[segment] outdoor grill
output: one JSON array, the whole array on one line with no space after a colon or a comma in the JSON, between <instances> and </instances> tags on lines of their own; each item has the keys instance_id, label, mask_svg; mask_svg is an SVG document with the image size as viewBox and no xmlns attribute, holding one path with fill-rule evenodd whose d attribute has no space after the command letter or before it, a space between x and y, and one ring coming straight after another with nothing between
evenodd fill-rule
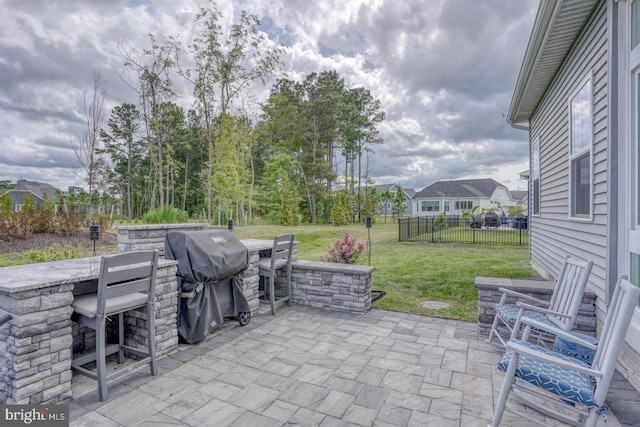
<instances>
[{"instance_id":1,"label":"outdoor grill","mask_svg":"<svg viewBox=\"0 0 640 427\"><path fill-rule=\"evenodd\" d=\"M242 327L249 323L251 315L249 305L242 292L240 279L248 264L248 249L228 230L205 230L203 231L169 231L166 236L165 245L165 258L178 261L177 275L179 288L178 330L180 341L192 344L201 342L216 328L222 324L225 317L236 317Z\"/></svg>"}]
</instances>

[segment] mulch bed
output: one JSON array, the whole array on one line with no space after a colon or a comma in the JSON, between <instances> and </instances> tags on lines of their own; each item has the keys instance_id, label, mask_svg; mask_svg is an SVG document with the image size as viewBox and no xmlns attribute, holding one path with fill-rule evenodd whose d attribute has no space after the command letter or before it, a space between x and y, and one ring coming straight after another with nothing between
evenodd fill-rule
<instances>
[{"instance_id":1,"label":"mulch bed","mask_svg":"<svg viewBox=\"0 0 640 427\"><path fill-rule=\"evenodd\" d=\"M79 246L86 248L93 248L93 242L89 238L89 231L84 229L79 231L76 235L67 237L49 233L40 233L34 234L26 239L17 239L11 242L0 240L0 254L13 252L17 253L29 250L42 250L53 247L63 247L70 246L76 248ZM105 246L113 246L117 245L117 236L109 233L100 233L100 239L96 241L96 247Z\"/></svg>"}]
</instances>

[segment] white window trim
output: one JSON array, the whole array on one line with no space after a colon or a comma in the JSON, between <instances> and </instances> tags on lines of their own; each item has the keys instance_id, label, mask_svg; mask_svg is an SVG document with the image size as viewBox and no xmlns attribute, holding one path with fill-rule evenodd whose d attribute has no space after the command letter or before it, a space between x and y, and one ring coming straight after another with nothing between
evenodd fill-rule
<instances>
[{"instance_id":1,"label":"white window trim","mask_svg":"<svg viewBox=\"0 0 640 427\"><path fill-rule=\"evenodd\" d=\"M574 91L570 95L568 99L568 160L569 164L568 173L568 216L569 220L579 222L592 222L594 214L593 198L594 184L593 155L594 137L593 102L594 94L593 75L593 71L589 71L586 77L582 80ZM571 102L587 83L591 85L591 110L590 114L591 118L591 141L589 147L589 164L590 168L589 185L589 214L586 216L573 216L573 188L572 184L573 168L573 159L579 157L586 151L582 151L578 154L572 154L571 149L571 123L572 109Z\"/></svg>"}]
</instances>

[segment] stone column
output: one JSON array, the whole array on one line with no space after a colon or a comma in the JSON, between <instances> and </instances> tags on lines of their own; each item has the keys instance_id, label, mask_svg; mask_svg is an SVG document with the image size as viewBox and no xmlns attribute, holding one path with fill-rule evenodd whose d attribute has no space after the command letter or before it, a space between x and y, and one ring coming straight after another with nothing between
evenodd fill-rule
<instances>
[{"instance_id":1,"label":"stone column","mask_svg":"<svg viewBox=\"0 0 640 427\"><path fill-rule=\"evenodd\" d=\"M73 284L65 284L8 294L4 292L0 293L0 310L10 313L14 317L11 321L0 328L0 402L11 404L43 404L63 402L71 398L71 356L72 335L71 321L73 294Z\"/></svg>"}]
</instances>

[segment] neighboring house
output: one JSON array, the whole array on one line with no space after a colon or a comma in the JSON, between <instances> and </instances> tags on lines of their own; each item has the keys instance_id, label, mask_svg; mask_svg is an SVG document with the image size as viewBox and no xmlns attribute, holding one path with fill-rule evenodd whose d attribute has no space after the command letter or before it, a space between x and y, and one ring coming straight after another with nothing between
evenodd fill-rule
<instances>
[{"instance_id":1,"label":"neighboring house","mask_svg":"<svg viewBox=\"0 0 640 427\"><path fill-rule=\"evenodd\" d=\"M522 206L526 210L528 206L528 192L526 191L510 191L511 195L512 198L517 206Z\"/></svg>"},{"instance_id":2,"label":"neighboring house","mask_svg":"<svg viewBox=\"0 0 640 427\"><path fill-rule=\"evenodd\" d=\"M402 215L414 216L411 200L416 193L415 189L407 188L401 187L405 197L405 202L403 203L404 211L400 214ZM376 216L393 216L393 202L389 201L381 201L376 204ZM378 196L388 191L396 193L398 189L398 184L383 184L373 186Z\"/></svg>"},{"instance_id":3,"label":"neighboring house","mask_svg":"<svg viewBox=\"0 0 640 427\"><path fill-rule=\"evenodd\" d=\"M516 204L507 187L490 178L482 179L439 181L432 184L416 193L413 199L414 216L433 216L443 213L447 215L460 215L476 206L487 209L493 209L500 214L505 213Z\"/></svg>"},{"instance_id":4,"label":"neighboring house","mask_svg":"<svg viewBox=\"0 0 640 427\"><path fill-rule=\"evenodd\" d=\"M15 188L4 192L11 194L12 200L12 212L21 212L22 207L26 194L32 194L35 196L36 204L36 208L39 209L45 200L56 201L56 188L48 184L30 181L19 180L17 183Z\"/></svg>"},{"instance_id":5,"label":"neighboring house","mask_svg":"<svg viewBox=\"0 0 640 427\"><path fill-rule=\"evenodd\" d=\"M595 262L588 285L596 292L596 315L601 327L618 275L627 274L635 285L640 285L640 192L639 171L640 155L640 0L607 0L559 1L541 0L507 117L511 126L529 131L530 145L530 254L532 265L546 277L557 277L563 258L566 254ZM640 309L636 309L618 365L620 371L636 389L640 389Z\"/></svg>"}]
</instances>

